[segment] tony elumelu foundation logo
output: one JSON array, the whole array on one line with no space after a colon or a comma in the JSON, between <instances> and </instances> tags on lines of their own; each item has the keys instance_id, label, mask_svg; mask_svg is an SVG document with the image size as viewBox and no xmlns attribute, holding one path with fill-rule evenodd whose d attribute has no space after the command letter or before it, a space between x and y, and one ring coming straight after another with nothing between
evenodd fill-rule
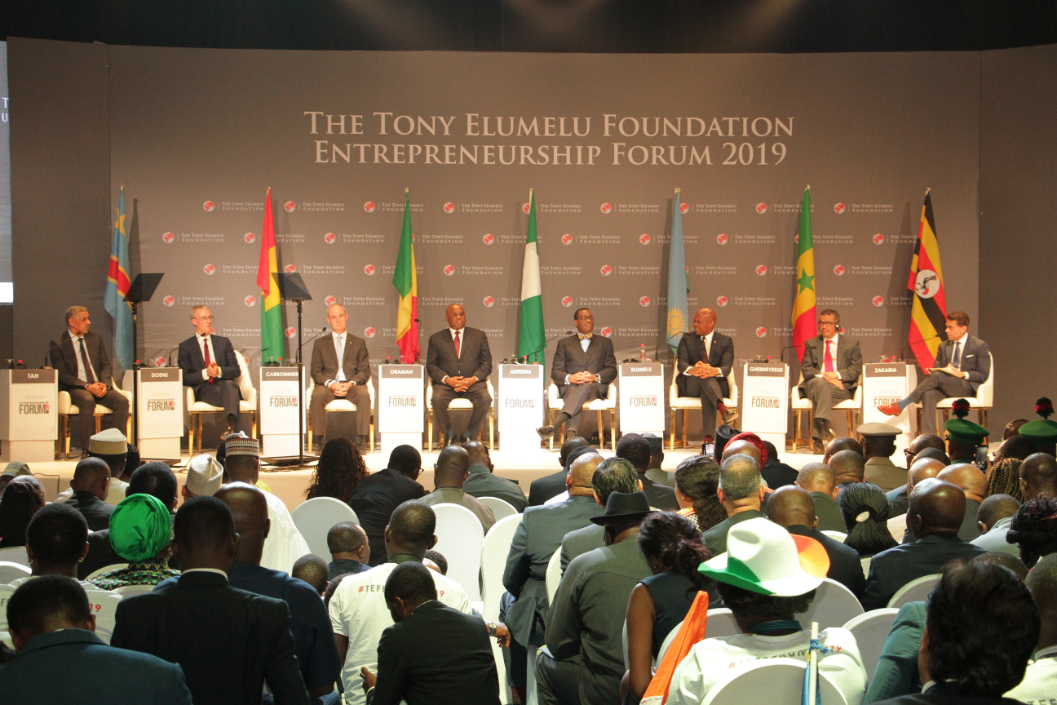
<instances>
[{"instance_id":1,"label":"tony elumelu foundation logo","mask_svg":"<svg viewBox=\"0 0 1057 705\"><path fill-rule=\"evenodd\" d=\"M443 271L446 276L453 276L456 270L454 266L448 263L443 269Z\"/></svg>"},{"instance_id":2,"label":"tony elumelu foundation logo","mask_svg":"<svg viewBox=\"0 0 1057 705\"><path fill-rule=\"evenodd\" d=\"M492 245L495 241L495 237L491 233L487 233L483 236L482 240L485 245Z\"/></svg>"},{"instance_id":3,"label":"tony elumelu foundation logo","mask_svg":"<svg viewBox=\"0 0 1057 705\"><path fill-rule=\"evenodd\" d=\"M611 204L606 202L600 205L600 209L603 214L609 214L612 212L613 208Z\"/></svg>"},{"instance_id":4,"label":"tony elumelu foundation logo","mask_svg":"<svg viewBox=\"0 0 1057 705\"><path fill-rule=\"evenodd\" d=\"M612 334L612 329L609 327L603 327L600 332L601 335L606 338L610 338Z\"/></svg>"},{"instance_id":5,"label":"tony elumelu foundation logo","mask_svg":"<svg viewBox=\"0 0 1057 705\"><path fill-rule=\"evenodd\" d=\"M333 232L329 232L324 235L324 240L328 245L333 244L336 240L336 236Z\"/></svg>"},{"instance_id":6,"label":"tony elumelu foundation logo","mask_svg":"<svg viewBox=\"0 0 1057 705\"><path fill-rule=\"evenodd\" d=\"M368 276L374 276L376 269L373 264L367 264L364 268L364 273Z\"/></svg>"},{"instance_id":7,"label":"tony elumelu foundation logo","mask_svg":"<svg viewBox=\"0 0 1057 705\"><path fill-rule=\"evenodd\" d=\"M612 274L613 270L611 266L605 263L600 269L601 274L604 276L608 276Z\"/></svg>"},{"instance_id":8,"label":"tony elumelu foundation logo","mask_svg":"<svg viewBox=\"0 0 1057 705\"><path fill-rule=\"evenodd\" d=\"M324 300L325 305L329 307L330 306L334 305L337 301L336 297L332 295L327 295Z\"/></svg>"},{"instance_id":9,"label":"tony elumelu foundation logo","mask_svg":"<svg viewBox=\"0 0 1057 705\"><path fill-rule=\"evenodd\" d=\"M768 208L766 204L761 202L756 205L755 209L758 214L763 214L767 212Z\"/></svg>"},{"instance_id":10,"label":"tony elumelu foundation logo","mask_svg":"<svg viewBox=\"0 0 1057 705\"><path fill-rule=\"evenodd\" d=\"M756 267L755 271L758 276L763 276L767 274L768 269L766 265L761 264Z\"/></svg>"},{"instance_id":11,"label":"tony elumelu foundation logo","mask_svg":"<svg viewBox=\"0 0 1057 705\"><path fill-rule=\"evenodd\" d=\"M447 202L443 205L443 209L446 214L450 214L454 212L455 208L455 204L451 202Z\"/></svg>"},{"instance_id":12,"label":"tony elumelu foundation logo","mask_svg":"<svg viewBox=\"0 0 1057 705\"><path fill-rule=\"evenodd\" d=\"M296 334L296 329L293 327L287 327L284 332L285 336L289 339L292 339Z\"/></svg>"},{"instance_id":13,"label":"tony elumelu foundation logo","mask_svg":"<svg viewBox=\"0 0 1057 705\"><path fill-rule=\"evenodd\" d=\"M369 201L364 203L364 208L365 212L369 213L373 213L376 209L376 205L373 201Z\"/></svg>"},{"instance_id":14,"label":"tony elumelu foundation logo","mask_svg":"<svg viewBox=\"0 0 1057 705\"><path fill-rule=\"evenodd\" d=\"M562 235L561 239L562 245L570 245L573 241L573 236L568 233Z\"/></svg>"},{"instance_id":15,"label":"tony elumelu foundation logo","mask_svg":"<svg viewBox=\"0 0 1057 705\"><path fill-rule=\"evenodd\" d=\"M216 209L216 205L212 200L208 200L203 203L203 209L207 212L212 212Z\"/></svg>"},{"instance_id":16,"label":"tony elumelu foundation logo","mask_svg":"<svg viewBox=\"0 0 1057 705\"><path fill-rule=\"evenodd\" d=\"M680 213L683 214L689 213L688 212L690 208L689 204L684 202L680 204Z\"/></svg>"},{"instance_id":17,"label":"tony elumelu foundation logo","mask_svg":"<svg viewBox=\"0 0 1057 705\"><path fill-rule=\"evenodd\" d=\"M835 213L839 215L844 213L846 209L845 203L837 202L833 208Z\"/></svg>"},{"instance_id":18,"label":"tony elumelu foundation logo","mask_svg":"<svg viewBox=\"0 0 1057 705\"><path fill-rule=\"evenodd\" d=\"M756 333L757 337L762 338L766 337L768 331L766 327L761 326L756 329L755 333Z\"/></svg>"},{"instance_id":19,"label":"tony elumelu foundation logo","mask_svg":"<svg viewBox=\"0 0 1057 705\"><path fill-rule=\"evenodd\" d=\"M170 244L175 240L175 235L171 232L165 232L162 236L163 243Z\"/></svg>"},{"instance_id":20,"label":"tony elumelu foundation logo","mask_svg":"<svg viewBox=\"0 0 1057 705\"><path fill-rule=\"evenodd\" d=\"M872 302L875 307L882 307L884 304L884 298L878 295L873 297Z\"/></svg>"},{"instance_id":21,"label":"tony elumelu foundation logo","mask_svg":"<svg viewBox=\"0 0 1057 705\"><path fill-rule=\"evenodd\" d=\"M251 295L245 297L244 302L247 307L252 307L256 305L256 298Z\"/></svg>"},{"instance_id":22,"label":"tony elumelu foundation logo","mask_svg":"<svg viewBox=\"0 0 1057 705\"><path fill-rule=\"evenodd\" d=\"M885 239L883 234L878 233L873 236L872 240L875 245L880 245L884 243Z\"/></svg>"},{"instance_id":23,"label":"tony elumelu foundation logo","mask_svg":"<svg viewBox=\"0 0 1057 705\"><path fill-rule=\"evenodd\" d=\"M166 295L162 300L163 304L167 307L172 307L175 303L176 300L174 296L170 295Z\"/></svg>"},{"instance_id":24,"label":"tony elumelu foundation logo","mask_svg":"<svg viewBox=\"0 0 1057 705\"><path fill-rule=\"evenodd\" d=\"M284 267L284 272L288 274L292 274L296 272L296 266L292 264L289 264Z\"/></svg>"},{"instance_id":25,"label":"tony elumelu foundation logo","mask_svg":"<svg viewBox=\"0 0 1057 705\"><path fill-rule=\"evenodd\" d=\"M374 338L376 334L376 329L373 327L368 327L364 329L364 336L369 339Z\"/></svg>"},{"instance_id":26,"label":"tony elumelu foundation logo","mask_svg":"<svg viewBox=\"0 0 1057 705\"><path fill-rule=\"evenodd\" d=\"M561 301L562 305L567 308L571 306L573 302L573 298L570 296L564 296Z\"/></svg>"},{"instance_id":27,"label":"tony elumelu foundation logo","mask_svg":"<svg viewBox=\"0 0 1057 705\"><path fill-rule=\"evenodd\" d=\"M843 276L846 270L844 266L838 263L833 269L835 276Z\"/></svg>"},{"instance_id":28,"label":"tony elumelu foundation logo","mask_svg":"<svg viewBox=\"0 0 1057 705\"><path fill-rule=\"evenodd\" d=\"M651 238L649 234L643 233L639 238L639 242L643 245L647 245L651 242Z\"/></svg>"},{"instance_id":29,"label":"tony elumelu foundation logo","mask_svg":"<svg viewBox=\"0 0 1057 705\"><path fill-rule=\"evenodd\" d=\"M724 307L728 305L729 301L727 297L721 294L716 300L717 305L720 307Z\"/></svg>"},{"instance_id":30,"label":"tony elumelu foundation logo","mask_svg":"<svg viewBox=\"0 0 1057 705\"><path fill-rule=\"evenodd\" d=\"M728 244L729 238L725 233L721 233L717 235L716 240L719 245L723 245Z\"/></svg>"},{"instance_id":31,"label":"tony elumelu foundation logo","mask_svg":"<svg viewBox=\"0 0 1057 705\"><path fill-rule=\"evenodd\" d=\"M484 306L490 308L494 306L495 301L492 296L485 296L483 300Z\"/></svg>"},{"instance_id":32,"label":"tony elumelu foundation logo","mask_svg":"<svg viewBox=\"0 0 1057 705\"><path fill-rule=\"evenodd\" d=\"M247 232L244 236L244 241L248 244L253 244L256 239L256 235L252 232Z\"/></svg>"},{"instance_id":33,"label":"tony elumelu foundation logo","mask_svg":"<svg viewBox=\"0 0 1057 705\"><path fill-rule=\"evenodd\" d=\"M292 201L288 201L284 203L284 210L288 213L294 212L296 209L296 203Z\"/></svg>"},{"instance_id":34,"label":"tony elumelu foundation logo","mask_svg":"<svg viewBox=\"0 0 1057 705\"><path fill-rule=\"evenodd\" d=\"M209 263L204 266L203 270L206 275L213 275L217 269L213 264Z\"/></svg>"},{"instance_id":35,"label":"tony elumelu foundation logo","mask_svg":"<svg viewBox=\"0 0 1057 705\"><path fill-rule=\"evenodd\" d=\"M646 296L642 296L639 300L640 306L645 307L650 306L651 302L650 297Z\"/></svg>"}]
</instances>

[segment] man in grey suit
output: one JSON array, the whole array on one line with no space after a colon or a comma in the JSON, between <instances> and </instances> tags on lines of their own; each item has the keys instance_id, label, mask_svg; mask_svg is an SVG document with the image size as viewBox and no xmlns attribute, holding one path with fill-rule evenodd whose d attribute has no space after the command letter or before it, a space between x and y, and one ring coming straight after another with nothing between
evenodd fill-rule
<instances>
[{"instance_id":1,"label":"man in grey suit","mask_svg":"<svg viewBox=\"0 0 1057 705\"><path fill-rule=\"evenodd\" d=\"M929 374L911 393L908 397L894 404L883 405L878 407L881 412L893 416L897 415L911 403L922 403L922 420L920 432L926 434L936 434L936 405L938 401L950 397L975 397L978 387L990 377L991 359L987 343L968 334L969 317L965 312L957 311L947 315L945 331L948 339L939 346L934 365Z\"/></svg>"},{"instance_id":2,"label":"man in grey suit","mask_svg":"<svg viewBox=\"0 0 1057 705\"><path fill-rule=\"evenodd\" d=\"M492 360L486 334L481 330L465 327L466 316L464 308L456 303L447 308L445 317L449 327L432 335L428 343L426 366L428 375L432 381L432 408L445 446L456 442L449 419L448 406L455 398L464 398L471 401L473 408L466 430L459 441L477 440L492 401L487 389L487 381L492 369Z\"/></svg>"},{"instance_id":3,"label":"man in grey suit","mask_svg":"<svg viewBox=\"0 0 1057 705\"><path fill-rule=\"evenodd\" d=\"M502 582L508 591L502 598L501 620L506 624L511 634L510 657L511 683L524 694L527 680L526 663L528 645L539 646L544 643L545 623L548 601L545 581L547 568L552 555L558 550L566 533L590 524L590 519L603 513L603 509L595 500L591 479L603 458L590 452L573 461L567 480L569 498L561 502L527 508L513 538Z\"/></svg>"},{"instance_id":4,"label":"man in grey suit","mask_svg":"<svg viewBox=\"0 0 1057 705\"><path fill-rule=\"evenodd\" d=\"M313 347L310 372L315 384L310 404L311 420L316 439L323 439L326 431L326 405L337 399L345 399L355 404L357 411L352 412L354 421L353 427L362 445L369 431L370 409L369 381L371 372L369 356L365 341L347 331L348 316L343 306L335 304L327 309L327 318L332 330L332 334L316 340Z\"/></svg>"},{"instance_id":5,"label":"man in grey suit","mask_svg":"<svg viewBox=\"0 0 1057 705\"><path fill-rule=\"evenodd\" d=\"M128 399L114 389L110 363L100 335L89 331L91 323L87 309L81 306L70 306L65 313L65 319L68 329L50 343L49 356L51 366L57 370L60 391L68 392L74 405L78 407L77 422L77 433L83 457L87 457L90 438L95 428L95 407L97 403L113 410L114 427L123 432L126 428L129 411Z\"/></svg>"},{"instance_id":6,"label":"man in grey suit","mask_svg":"<svg viewBox=\"0 0 1057 705\"><path fill-rule=\"evenodd\" d=\"M717 319L715 311L709 308L702 308L696 312L693 323L695 332L685 334L680 341L677 356L677 386L680 396L699 397L701 401L701 410L704 441L709 442L715 438L717 412L723 412L723 423L729 425L738 417L736 410L725 408L722 400L730 394L728 376L734 363L734 346L731 338L715 330Z\"/></svg>"},{"instance_id":7,"label":"man in grey suit","mask_svg":"<svg viewBox=\"0 0 1057 705\"><path fill-rule=\"evenodd\" d=\"M566 439L577 435L583 405L595 399L603 399L608 397L610 383L617 377L616 360L612 343L608 338L593 335L594 317L589 309L582 308L575 311L574 318L577 334L558 341L552 365L551 377L563 402L562 410L556 415L552 423L536 429L542 438L549 439L557 428L564 424Z\"/></svg>"},{"instance_id":8,"label":"man in grey suit","mask_svg":"<svg viewBox=\"0 0 1057 705\"><path fill-rule=\"evenodd\" d=\"M609 458L599 464L592 478L593 497L600 507L605 507L611 494L615 492L628 493L642 491L643 485L639 475L632 464L627 460L620 458ZM561 541L560 563L562 575L571 561L581 555L604 545L604 527L592 523L567 533Z\"/></svg>"},{"instance_id":9,"label":"man in grey suit","mask_svg":"<svg viewBox=\"0 0 1057 705\"><path fill-rule=\"evenodd\" d=\"M843 334L838 313L831 308L820 312L818 323L819 335L806 341L801 366L803 381L799 386L802 396L810 398L813 406L814 422L811 430L815 454L823 454L822 445L835 437L829 422L833 404L852 399L859 382L862 370L862 358L859 341Z\"/></svg>"}]
</instances>

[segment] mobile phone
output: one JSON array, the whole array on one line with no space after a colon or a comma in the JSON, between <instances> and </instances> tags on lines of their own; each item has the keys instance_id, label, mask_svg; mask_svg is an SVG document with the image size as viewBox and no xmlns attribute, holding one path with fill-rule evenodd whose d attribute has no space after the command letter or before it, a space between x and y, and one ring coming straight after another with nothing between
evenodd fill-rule
<instances>
[{"instance_id":1,"label":"mobile phone","mask_svg":"<svg viewBox=\"0 0 1057 705\"><path fill-rule=\"evenodd\" d=\"M975 464L980 470L986 472L988 465L988 458L987 456L988 450L987 446L978 446L976 449Z\"/></svg>"},{"instance_id":2,"label":"mobile phone","mask_svg":"<svg viewBox=\"0 0 1057 705\"><path fill-rule=\"evenodd\" d=\"M702 455L709 457L713 457L715 453L715 443L713 442L703 443L702 450Z\"/></svg>"}]
</instances>

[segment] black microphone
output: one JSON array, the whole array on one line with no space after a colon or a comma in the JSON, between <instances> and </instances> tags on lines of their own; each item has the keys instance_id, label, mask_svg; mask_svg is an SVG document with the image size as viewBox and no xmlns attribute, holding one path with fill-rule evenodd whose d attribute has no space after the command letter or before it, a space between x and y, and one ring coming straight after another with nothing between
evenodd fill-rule
<instances>
[{"instance_id":1,"label":"black microphone","mask_svg":"<svg viewBox=\"0 0 1057 705\"><path fill-rule=\"evenodd\" d=\"M323 326L319 334L309 339L302 341L299 345L297 351L299 358L303 347L303 345L313 341L326 335L327 333L327 326Z\"/></svg>"},{"instance_id":2,"label":"black microphone","mask_svg":"<svg viewBox=\"0 0 1057 705\"><path fill-rule=\"evenodd\" d=\"M171 353L179 349L178 345L167 352L166 357L167 367L173 367L171 359Z\"/></svg>"},{"instance_id":3,"label":"black microphone","mask_svg":"<svg viewBox=\"0 0 1057 705\"><path fill-rule=\"evenodd\" d=\"M547 344L561 337L567 337L573 334L572 331L563 331L546 340L532 352L525 356L525 357L537 355ZM515 364L518 360L518 356L515 352Z\"/></svg>"}]
</instances>

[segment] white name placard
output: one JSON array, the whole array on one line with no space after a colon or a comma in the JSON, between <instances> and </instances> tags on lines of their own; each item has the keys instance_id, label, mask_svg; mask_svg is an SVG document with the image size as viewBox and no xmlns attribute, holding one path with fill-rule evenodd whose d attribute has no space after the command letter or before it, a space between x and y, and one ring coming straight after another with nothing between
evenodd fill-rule
<instances>
[{"instance_id":1,"label":"white name placard","mask_svg":"<svg viewBox=\"0 0 1057 705\"><path fill-rule=\"evenodd\" d=\"M788 367L783 363L769 363L745 362L743 370L743 391L742 430L762 434L781 434L783 438L787 430L789 394L788 379Z\"/></svg>"},{"instance_id":2,"label":"white name placard","mask_svg":"<svg viewBox=\"0 0 1057 705\"><path fill-rule=\"evenodd\" d=\"M377 406L378 428L381 433L421 433L424 429L424 366L417 364L407 365L380 365L379 370L379 392Z\"/></svg>"},{"instance_id":3,"label":"white name placard","mask_svg":"<svg viewBox=\"0 0 1057 705\"><path fill-rule=\"evenodd\" d=\"M543 424L543 366L534 364L524 365L512 365L508 364L499 366L498 411L498 426L500 433L530 432L535 436L535 428ZM538 435L536 441L538 447Z\"/></svg>"},{"instance_id":4,"label":"white name placard","mask_svg":"<svg viewBox=\"0 0 1057 705\"><path fill-rule=\"evenodd\" d=\"M664 368L660 362L637 362L618 365L620 426L623 433L652 433L663 437L665 425L665 399Z\"/></svg>"}]
</instances>

